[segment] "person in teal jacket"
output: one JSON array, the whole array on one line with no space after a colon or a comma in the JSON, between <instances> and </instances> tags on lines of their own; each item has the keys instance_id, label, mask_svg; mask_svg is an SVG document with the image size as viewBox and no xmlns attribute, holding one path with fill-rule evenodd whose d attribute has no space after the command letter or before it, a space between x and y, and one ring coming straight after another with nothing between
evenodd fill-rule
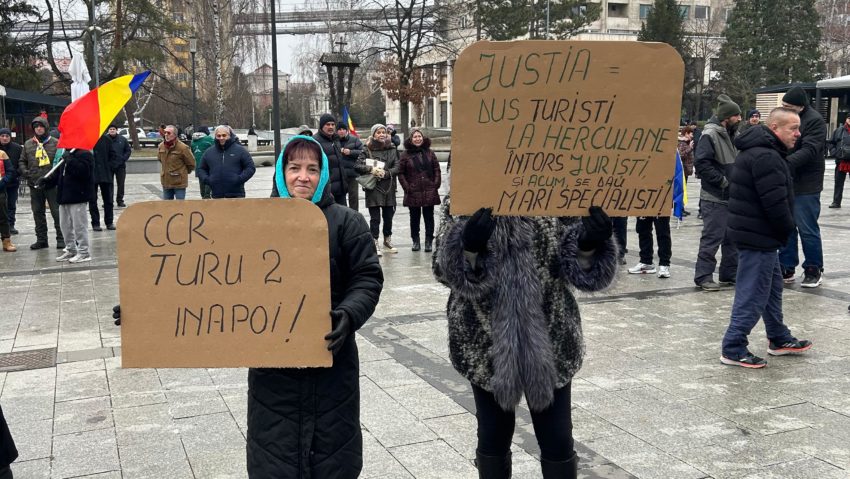
<instances>
[{"instance_id":1,"label":"person in teal jacket","mask_svg":"<svg viewBox=\"0 0 850 479\"><path fill-rule=\"evenodd\" d=\"M214 144L214 139L210 134L209 128L205 126L202 126L193 134L192 139L191 146L196 165L195 169L196 175L200 167L202 157L205 151ZM202 198L206 199L211 198L211 187L201 181L200 185Z\"/></svg>"}]
</instances>

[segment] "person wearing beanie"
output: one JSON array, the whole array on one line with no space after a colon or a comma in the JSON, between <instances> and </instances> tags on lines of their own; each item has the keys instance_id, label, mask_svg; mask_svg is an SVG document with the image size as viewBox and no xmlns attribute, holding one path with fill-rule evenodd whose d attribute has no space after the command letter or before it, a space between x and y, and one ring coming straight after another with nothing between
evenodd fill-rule
<instances>
[{"instance_id":1,"label":"person wearing beanie","mask_svg":"<svg viewBox=\"0 0 850 479\"><path fill-rule=\"evenodd\" d=\"M340 123L337 127L337 134L341 149L341 154L342 165L345 172L348 192L348 206L356 211L359 210L359 197L360 189L357 180L358 174L355 169L355 165L358 160L364 153L364 146L360 139L355 135L350 133L348 126L344 123Z\"/></svg>"},{"instance_id":2,"label":"person wearing beanie","mask_svg":"<svg viewBox=\"0 0 850 479\"><path fill-rule=\"evenodd\" d=\"M2 150L0 150L0 240L2 240L2 248L4 252L14 252L18 249L11 243L11 234L6 202L6 185L8 181L16 179L17 175L8 155Z\"/></svg>"},{"instance_id":3,"label":"person wearing beanie","mask_svg":"<svg viewBox=\"0 0 850 479\"><path fill-rule=\"evenodd\" d=\"M11 235L17 235L19 231L15 228L16 218L16 210L19 188L19 182L18 167L22 149L20 145L12 141L12 131L8 128L0 128L0 151L3 151L10 159L14 176L7 174L7 178L5 190L7 211L10 230ZM4 193L0 190L0 194Z\"/></svg>"},{"instance_id":4,"label":"person wearing beanie","mask_svg":"<svg viewBox=\"0 0 850 479\"><path fill-rule=\"evenodd\" d=\"M191 147L196 166L195 169L196 177L198 177L199 171L204 154L215 142L207 126L200 126L192 136ZM211 199L211 185L199 179L201 197L204 199Z\"/></svg>"},{"instance_id":5,"label":"person wearing beanie","mask_svg":"<svg viewBox=\"0 0 850 479\"><path fill-rule=\"evenodd\" d=\"M751 127L759 124L761 120L761 115L758 109L752 109L747 111L746 121L739 122L739 126L735 136L736 138L742 134Z\"/></svg>"},{"instance_id":6,"label":"person wearing beanie","mask_svg":"<svg viewBox=\"0 0 850 479\"><path fill-rule=\"evenodd\" d=\"M386 127L381 124L374 124L371 129L371 136L366 141L364 154L358 160L354 168L360 175L373 175L376 179L375 185L370 189L365 189L365 199L370 217L370 231L379 257L386 253L392 254L398 252L392 241L392 225L397 203L396 199L397 183L397 178L399 171L399 152L388 136ZM383 254L378 236L383 231ZM383 219L383 227L380 226Z\"/></svg>"},{"instance_id":7,"label":"person wearing beanie","mask_svg":"<svg viewBox=\"0 0 850 479\"><path fill-rule=\"evenodd\" d=\"M118 208L126 207L124 201L124 197L126 174L126 164L132 154L132 149L127 139L118 134L118 126L113 124L107 129L108 135L112 142L112 148L115 153L115 164L113 168L113 173L116 190L115 203Z\"/></svg>"},{"instance_id":8,"label":"person wearing beanie","mask_svg":"<svg viewBox=\"0 0 850 479\"><path fill-rule=\"evenodd\" d=\"M57 150L58 140L48 134L49 125L46 119L42 117L35 117L32 122L33 136L24 143L19 163L19 170L31 191L31 208L35 223L36 242L31 245L31 249L36 250L48 247L48 228L46 218L46 209L48 205L53 219L57 249L65 249L65 244L60 225L59 210L56 187L35 188L36 182L43 177L52 169Z\"/></svg>"},{"instance_id":9,"label":"person wearing beanie","mask_svg":"<svg viewBox=\"0 0 850 479\"><path fill-rule=\"evenodd\" d=\"M694 281L697 286L706 291L718 291L721 287L734 284L737 272L737 249L726 235L728 212L729 188L729 178L738 152L732 142L736 128L741 119L741 109L732 99L724 94L718 96L716 113L706 124L695 151L695 168L697 176L701 179L700 201L703 225L695 271ZM715 282L713 277L717 264L716 257L717 250L721 249L721 260L718 277L719 283Z\"/></svg>"},{"instance_id":10,"label":"person wearing beanie","mask_svg":"<svg viewBox=\"0 0 850 479\"><path fill-rule=\"evenodd\" d=\"M348 192L348 187L346 177L341 158L342 154L340 142L336 134L336 121L334 116L329 113L325 113L320 116L319 125L319 131L314 134L313 138L318 141L329 161L330 179L329 183L331 192L336 202L337 203L345 206Z\"/></svg>"},{"instance_id":11,"label":"person wearing beanie","mask_svg":"<svg viewBox=\"0 0 850 479\"><path fill-rule=\"evenodd\" d=\"M38 179L39 188L54 187L57 191L57 199L63 231L67 240L67 245L62 255L56 258L56 262L63 262L78 263L91 261L87 225L88 215L86 210L93 198L96 198L95 187L95 177L97 173L94 155L89 150L72 149L63 153L63 161L54 174Z\"/></svg>"},{"instance_id":12,"label":"person wearing beanie","mask_svg":"<svg viewBox=\"0 0 850 479\"><path fill-rule=\"evenodd\" d=\"M826 125L821 115L809 103L809 96L803 88L795 86L782 97L783 106L798 112L801 121L800 136L787 158L794 181L794 213L796 228L789 236L788 242L780 251L780 261L783 271L783 278L786 283L793 283L795 279L795 268L799 264L798 241L799 236L804 256L802 287L813 288L821 285L824 263L821 236L818 221L820 210L820 194L823 189L825 166L824 151L827 133Z\"/></svg>"}]
</instances>

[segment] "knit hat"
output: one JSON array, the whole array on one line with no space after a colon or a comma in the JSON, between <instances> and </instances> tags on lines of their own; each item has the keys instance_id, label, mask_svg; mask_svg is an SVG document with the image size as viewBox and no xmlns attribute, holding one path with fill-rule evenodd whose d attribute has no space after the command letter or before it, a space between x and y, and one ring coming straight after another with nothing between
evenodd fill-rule
<instances>
[{"instance_id":1,"label":"knit hat","mask_svg":"<svg viewBox=\"0 0 850 479\"><path fill-rule=\"evenodd\" d=\"M118 129L118 126L116 124L112 123L108 126L107 130L113 128Z\"/></svg>"},{"instance_id":2,"label":"knit hat","mask_svg":"<svg viewBox=\"0 0 850 479\"><path fill-rule=\"evenodd\" d=\"M419 127L413 127L409 130L408 135L408 136L412 138L413 134L417 132L419 132L423 137L424 139L425 135L421 128Z\"/></svg>"},{"instance_id":3,"label":"knit hat","mask_svg":"<svg viewBox=\"0 0 850 479\"><path fill-rule=\"evenodd\" d=\"M319 122L319 129L321 130L327 123L331 122L336 123L334 116L329 113L326 113L321 115Z\"/></svg>"},{"instance_id":4,"label":"knit hat","mask_svg":"<svg viewBox=\"0 0 850 479\"><path fill-rule=\"evenodd\" d=\"M377 131L382 128L386 130L387 128L385 125L381 124L374 124L371 128L371 135L373 138L376 132Z\"/></svg>"},{"instance_id":5,"label":"knit hat","mask_svg":"<svg viewBox=\"0 0 850 479\"><path fill-rule=\"evenodd\" d=\"M31 126L34 128L38 125L43 126L46 131L49 127L49 124L47 120L42 117L37 117L32 120Z\"/></svg>"},{"instance_id":6,"label":"knit hat","mask_svg":"<svg viewBox=\"0 0 850 479\"><path fill-rule=\"evenodd\" d=\"M197 131L206 135L210 135L210 131L208 127L206 126L200 126L197 130Z\"/></svg>"},{"instance_id":7,"label":"knit hat","mask_svg":"<svg viewBox=\"0 0 850 479\"><path fill-rule=\"evenodd\" d=\"M0 128L0 135L7 135L11 136L11 130L8 128Z\"/></svg>"},{"instance_id":8,"label":"knit hat","mask_svg":"<svg viewBox=\"0 0 850 479\"><path fill-rule=\"evenodd\" d=\"M752 109L747 111L747 118L751 118L753 115L757 115L760 117L761 115L759 110L757 109Z\"/></svg>"},{"instance_id":9,"label":"knit hat","mask_svg":"<svg viewBox=\"0 0 850 479\"><path fill-rule=\"evenodd\" d=\"M803 88L799 86L795 86L790 90L783 96L782 101L789 104L802 107L808 106L809 103L808 96Z\"/></svg>"},{"instance_id":10,"label":"knit hat","mask_svg":"<svg viewBox=\"0 0 850 479\"><path fill-rule=\"evenodd\" d=\"M722 121L734 116L741 114L741 109L730 97L725 94L718 95L718 104L716 112L718 120Z\"/></svg>"}]
</instances>

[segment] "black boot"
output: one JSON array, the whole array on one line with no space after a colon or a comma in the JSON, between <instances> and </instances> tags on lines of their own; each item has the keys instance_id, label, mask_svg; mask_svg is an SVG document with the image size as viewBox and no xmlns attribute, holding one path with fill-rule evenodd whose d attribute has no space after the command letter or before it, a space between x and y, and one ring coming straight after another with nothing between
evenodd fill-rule
<instances>
[{"instance_id":1,"label":"black boot","mask_svg":"<svg viewBox=\"0 0 850 479\"><path fill-rule=\"evenodd\" d=\"M476 458L475 462L478 469L479 479L511 479L511 453L509 452L504 456L486 456L476 451Z\"/></svg>"},{"instance_id":2,"label":"black boot","mask_svg":"<svg viewBox=\"0 0 850 479\"><path fill-rule=\"evenodd\" d=\"M412 251L420 251L421 247L419 238L413 238L413 242Z\"/></svg>"},{"instance_id":3,"label":"black boot","mask_svg":"<svg viewBox=\"0 0 850 479\"><path fill-rule=\"evenodd\" d=\"M542 475L544 479L576 479L577 477L578 456L575 453L572 458L566 461L551 461L541 458Z\"/></svg>"},{"instance_id":4,"label":"black boot","mask_svg":"<svg viewBox=\"0 0 850 479\"><path fill-rule=\"evenodd\" d=\"M432 252L432 249L433 239L426 238L425 242L425 246L424 251L427 252Z\"/></svg>"}]
</instances>

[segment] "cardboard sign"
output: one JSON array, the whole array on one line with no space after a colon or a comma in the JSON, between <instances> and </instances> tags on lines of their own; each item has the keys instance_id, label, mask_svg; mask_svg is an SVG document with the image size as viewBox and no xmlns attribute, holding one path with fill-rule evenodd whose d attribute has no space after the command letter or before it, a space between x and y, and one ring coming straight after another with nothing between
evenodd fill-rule
<instances>
[{"instance_id":1,"label":"cardboard sign","mask_svg":"<svg viewBox=\"0 0 850 479\"><path fill-rule=\"evenodd\" d=\"M328 367L332 365L332 356L323 337L331 330L328 231L326 219L318 207L303 199L252 199L176 201L158 201L133 204L120 217L117 229L123 367Z\"/></svg>"},{"instance_id":2,"label":"cardboard sign","mask_svg":"<svg viewBox=\"0 0 850 479\"><path fill-rule=\"evenodd\" d=\"M590 206L600 206L611 216L670 216L673 178L684 71L683 59L667 44L612 41L550 41L531 40L511 42L477 42L463 51L455 64L454 79L452 149L452 214L471 214L481 207L491 207L499 215L586 215Z\"/></svg>"}]
</instances>

